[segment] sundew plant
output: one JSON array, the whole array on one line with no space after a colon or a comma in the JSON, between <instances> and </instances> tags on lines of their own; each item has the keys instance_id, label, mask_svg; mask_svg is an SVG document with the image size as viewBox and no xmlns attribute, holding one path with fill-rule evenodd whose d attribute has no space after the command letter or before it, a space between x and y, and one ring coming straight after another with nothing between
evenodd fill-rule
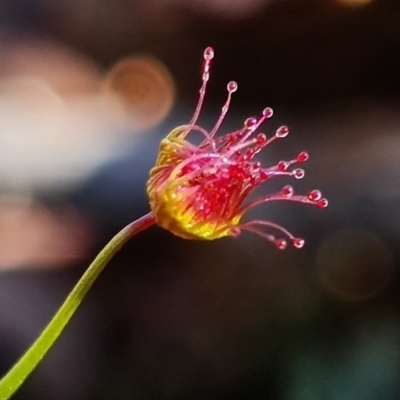
<instances>
[{"instance_id":1,"label":"sundew plant","mask_svg":"<svg viewBox=\"0 0 400 400\"><path fill-rule=\"evenodd\" d=\"M303 195L296 194L292 186L286 185L280 191L247 201L249 195L260 186L277 177L287 176L299 179L304 178L304 170L293 166L306 161L310 157L306 151L301 152L293 159L283 160L272 166L263 166L256 158L257 154L273 142L286 137L289 133L288 126L281 126L271 135L260 132L261 125L273 115L272 108L265 108L258 117L250 117L235 131L219 136L219 130L229 109L232 96L239 86L233 80L227 84L227 99L213 128L209 131L197 124L205 97L214 51L210 46L205 51L199 100L192 118L189 123L174 128L161 142L155 166L151 169L147 185L147 192L151 211L127 226L109 242L94 260L40 336L2 379L0 383L0 400L7 400L14 394L36 367L56 341L99 275L111 259L130 238L155 224L184 239L212 240L229 236L236 237L245 231L259 235L283 251L290 244L297 248L303 248L305 240L294 235L285 228L269 220L246 220L246 215L249 210L266 202L279 201L299 202L324 208L329 204L318 189ZM192 133L202 134L202 141L197 145L189 142Z\"/></svg>"}]
</instances>

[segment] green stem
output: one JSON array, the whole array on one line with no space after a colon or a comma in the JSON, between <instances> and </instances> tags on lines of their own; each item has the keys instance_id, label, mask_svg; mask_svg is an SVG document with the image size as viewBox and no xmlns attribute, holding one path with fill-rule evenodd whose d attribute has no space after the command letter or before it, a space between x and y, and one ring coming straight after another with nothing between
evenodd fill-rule
<instances>
[{"instance_id":1,"label":"green stem","mask_svg":"<svg viewBox=\"0 0 400 400\"><path fill-rule=\"evenodd\" d=\"M37 339L20 359L0 381L0 400L7 400L15 393L44 357L56 341L101 272L112 258L130 238L154 224L154 217L149 213L125 227L115 236L111 240L102 250L94 260L68 296L53 318Z\"/></svg>"}]
</instances>

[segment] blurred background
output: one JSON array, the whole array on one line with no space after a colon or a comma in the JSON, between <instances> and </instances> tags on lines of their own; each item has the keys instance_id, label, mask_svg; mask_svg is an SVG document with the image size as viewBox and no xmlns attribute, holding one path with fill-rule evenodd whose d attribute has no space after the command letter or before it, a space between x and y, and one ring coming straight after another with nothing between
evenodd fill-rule
<instances>
[{"instance_id":1,"label":"blurred background","mask_svg":"<svg viewBox=\"0 0 400 400\"><path fill-rule=\"evenodd\" d=\"M305 249L279 251L259 237L249 235L207 243L184 241L154 226L131 241L108 266L53 350L15 398L20 400L193 399L357 400L396 400L400 398L400 73L400 1L394 0L0 0L0 368L3 375L41 331L95 255L118 230L149 210L144 186L156 156L160 139L174 127L189 121L197 101L203 52L209 44L216 50L201 124L209 129L217 118L226 96L226 82L235 79L240 84L222 133L241 125L246 117L259 114L267 105L273 107L276 115L262 129L268 134L284 123L291 127L290 137L266 148L259 157L267 166L309 150L305 179L291 183L303 194L318 187L331 202L326 210L292 204L264 205L255 210L257 217L277 222L307 240ZM289 182L281 179L262 188L267 193Z\"/></svg>"}]
</instances>

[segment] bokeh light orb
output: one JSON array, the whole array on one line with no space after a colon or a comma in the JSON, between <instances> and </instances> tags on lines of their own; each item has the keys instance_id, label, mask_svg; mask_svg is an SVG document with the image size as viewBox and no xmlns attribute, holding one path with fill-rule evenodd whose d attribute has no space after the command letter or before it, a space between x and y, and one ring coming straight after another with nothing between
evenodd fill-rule
<instances>
[{"instance_id":1,"label":"bokeh light orb","mask_svg":"<svg viewBox=\"0 0 400 400\"><path fill-rule=\"evenodd\" d=\"M99 65L87 55L67 46L60 42L46 38L32 35L27 38L21 39L13 38L0 47L0 81L7 80L11 81L24 79L33 81L42 82L61 97L74 97L92 94L97 88L102 74L102 70Z\"/></svg>"},{"instance_id":2,"label":"bokeh light orb","mask_svg":"<svg viewBox=\"0 0 400 400\"><path fill-rule=\"evenodd\" d=\"M342 300L356 302L368 300L384 290L389 283L394 271L393 259L390 250L385 242L375 233L365 230L353 228L348 228L336 232L326 239L318 251L317 260L317 269L320 282L327 292Z\"/></svg>"},{"instance_id":3,"label":"bokeh light orb","mask_svg":"<svg viewBox=\"0 0 400 400\"><path fill-rule=\"evenodd\" d=\"M149 56L132 56L118 62L110 69L103 82L103 90L104 94L114 97L117 101L118 105L114 110L118 120L128 127L131 131L140 131L152 128L160 123L166 117L173 105L175 96L175 83L168 69L158 60Z\"/></svg>"}]
</instances>

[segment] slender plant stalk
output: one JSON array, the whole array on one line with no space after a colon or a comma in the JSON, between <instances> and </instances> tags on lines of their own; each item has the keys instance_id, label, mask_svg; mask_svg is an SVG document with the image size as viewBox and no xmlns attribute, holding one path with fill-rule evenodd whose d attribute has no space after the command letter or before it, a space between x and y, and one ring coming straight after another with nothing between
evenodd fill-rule
<instances>
[{"instance_id":1,"label":"slender plant stalk","mask_svg":"<svg viewBox=\"0 0 400 400\"><path fill-rule=\"evenodd\" d=\"M7 400L15 393L44 357L56 341L75 312L99 275L108 263L113 257L130 238L154 224L154 219L153 214L149 213L125 227L115 236L111 240L102 250L94 260L68 296L53 318L37 339L26 352L0 381L0 400Z\"/></svg>"}]
</instances>

